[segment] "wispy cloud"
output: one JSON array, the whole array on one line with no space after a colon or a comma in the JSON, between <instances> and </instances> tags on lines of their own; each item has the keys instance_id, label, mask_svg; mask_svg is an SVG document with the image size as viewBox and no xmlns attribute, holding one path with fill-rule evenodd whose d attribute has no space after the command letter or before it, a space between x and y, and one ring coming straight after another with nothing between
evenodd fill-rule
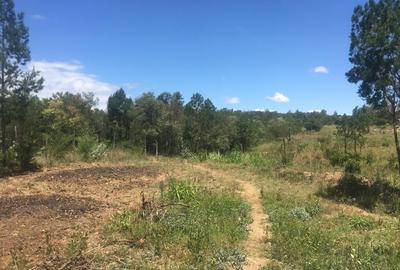
<instances>
[{"instance_id":1,"label":"wispy cloud","mask_svg":"<svg viewBox=\"0 0 400 270\"><path fill-rule=\"evenodd\" d=\"M101 81L97 76L90 74L84 72L84 67L79 61L69 62L59 62L37 61L31 61L28 66L29 69L35 68L45 80L43 90L39 92L39 97L49 97L57 92L68 91L72 93L87 92L93 92L99 100L98 108L105 109L106 107L108 97L116 90L121 87L130 85L130 89L138 87L137 83L122 84L118 85Z\"/></svg>"},{"instance_id":2,"label":"wispy cloud","mask_svg":"<svg viewBox=\"0 0 400 270\"><path fill-rule=\"evenodd\" d=\"M240 103L240 99L237 97L225 97L224 99L226 103L231 104L238 104Z\"/></svg>"},{"instance_id":3,"label":"wispy cloud","mask_svg":"<svg viewBox=\"0 0 400 270\"><path fill-rule=\"evenodd\" d=\"M30 16L33 20L44 20L47 18L45 16L38 14L34 14Z\"/></svg>"},{"instance_id":4,"label":"wispy cloud","mask_svg":"<svg viewBox=\"0 0 400 270\"><path fill-rule=\"evenodd\" d=\"M317 66L313 68L313 72L316 73L321 73L328 74L329 72L328 68L324 66Z\"/></svg>"},{"instance_id":5,"label":"wispy cloud","mask_svg":"<svg viewBox=\"0 0 400 270\"><path fill-rule=\"evenodd\" d=\"M283 94L279 92L277 92L272 96L266 98L272 101L282 103L286 103L290 101L288 97Z\"/></svg>"}]
</instances>

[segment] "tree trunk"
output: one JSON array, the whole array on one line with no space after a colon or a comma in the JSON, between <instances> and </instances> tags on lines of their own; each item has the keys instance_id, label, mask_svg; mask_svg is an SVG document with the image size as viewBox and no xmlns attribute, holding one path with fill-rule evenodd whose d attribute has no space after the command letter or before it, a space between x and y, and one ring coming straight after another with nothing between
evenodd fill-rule
<instances>
[{"instance_id":1,"label":"tree trunk","mask_svg":"<svg viewBox=\"0 0 400 270\"><path fill-rule=\"evenodd\" d=\"M155 143L155 153L157 157L158 155L158 140L156 140Z\"/></svg>"},{"instance_id":2,"label":"tree trunk","mask_svg":"<svg viewBox=\"0 0 400 270\"><path fill-rule=\"evenodd\" d=\"M147 137L145 134L144 141L144 154L146 157L147 153Z\"/></svg>"},{"instance_id":3,"label":"tree trunk","mask_svg":"<svg viewBox=\"0 0 400 270\"><path fill-rule=\"evenodd\" d=\"M392 117L392 124L394 137L396 149L398 162L398 167L399 173L400 175L400 148L398 136L397 129L397 116L395 108L393 108Z\"/></svg>"},{"instance_id":4,"label":"tree trunk","mask_svg":"<svg viewBox=\"0 0 400 270\"><path fill-rule=\"evenodd\" d=\"M5 96L6 89L5 76L4 63L2 63L1 68L1 78L0 109L0 123L1 141L2 161L4 168L7 164L7 152L6 137L6 133L5 104L6 94ZM4 48L4 38L2 41Z\"/></svg>"},{"instance_id":5,"label":"tree trunk","mask_svg":"<svg viewBox=\"0 0 400 270\"><path fill-rule=\"evenodd\" d=\"M0 118L1 132L1 142L2 158L3 166L6 167L7 163L7 153L6 136L6 126L3 111L4 113L4 110L0 110L2 111L1 113L3 116L1 120ZM0 105L3 109L4 103Z\"/></svg>"}]
</instances>

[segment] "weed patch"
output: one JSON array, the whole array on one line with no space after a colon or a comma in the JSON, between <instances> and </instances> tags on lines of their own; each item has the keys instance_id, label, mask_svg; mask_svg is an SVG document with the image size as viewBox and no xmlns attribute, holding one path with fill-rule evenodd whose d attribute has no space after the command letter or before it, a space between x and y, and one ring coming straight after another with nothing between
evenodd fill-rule
<instances>
[{"instance_id":1,"label":"weed patch","mask_svg":"<svg viewBox=\"0 0 400 270\"><path fill-rule=\"evenodd\" d=\"M224 269L229 266L240 270L246 258L238 247L239 243L247 237L247 225L251 222L249 214L249 206L230 191L214 192L196 185L188 181L181 181L171 178L165 191L163 187L160 198L150 202L143 199L141 210L128 210L113 217L107 224L105 230L108 242L126 243L131 248L148 252L162 259L173 257L181 263L181 267L190 267L214 269Z\"/></svg>"},{"instance_id":2,"label":"weed patch","mask_svg":"<svg viewBox=\"0 0 400 270\"><path fill-rule=\"evenodd\" d=\"M272 223L271 256L282 264L272 264L263 269L383 269L393 269L400 264L400 256L397 224L392 223L379 223L369 217L359 216L341 216L329 217L324 215L324 209L317 201L303 200L298 201L290 197L285 197L280 194L268 193L263 192L263 199L264 205L269 215ZM384 232L377 229L384 228Z\"/></svg>"}]
</instances>

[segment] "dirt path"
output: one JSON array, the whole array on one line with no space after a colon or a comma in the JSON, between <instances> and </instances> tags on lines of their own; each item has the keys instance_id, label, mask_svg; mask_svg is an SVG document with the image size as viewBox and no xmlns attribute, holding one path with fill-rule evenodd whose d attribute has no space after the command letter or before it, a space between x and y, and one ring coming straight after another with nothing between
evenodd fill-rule
<instances>
[{"instance_id":1,"label":"dirt path","mask_svg":"<svg viewBox=\"0 0 400 270\"><path fill-rule=\"evenodd\" d=\"M238 180L225 171L221 172L220 171L208 168L206 164L196 164L194 167L201 170L206 171L215 178L225 179L228 178L237 182L242 190L241 193L244 199L250 203L251 207L251 216L253 220L249 227L249 236L245 244L245 246L247 257L247 263L244 267L244 270L256 270L268 264L269 260L265 257L267 246L265 241L269 236L268 232L264 231L269 227L268 216L264 212L260 196L260 191L256 185L250 181Z\"/></svg>"},{"instance_id":2,"label":"dirt path","mask_svg":"<svg viewBox=\"0 0 400 270\"><path fill-rule=\"evenodd\" d=\"M246 242L246 247L248 262L244 269L257 269L268 264L269 260L265 256L266 251L266 247L265 240L268 236L265 231L267 227L267 222L268 216L264 213L260 197L260 191L253 183L245 181L238 181L243 190L242 193L243 197L251 204L252 209L251 214L253 221L248 228L250 229L249 236Z\"/></svg>"}]
</instances>

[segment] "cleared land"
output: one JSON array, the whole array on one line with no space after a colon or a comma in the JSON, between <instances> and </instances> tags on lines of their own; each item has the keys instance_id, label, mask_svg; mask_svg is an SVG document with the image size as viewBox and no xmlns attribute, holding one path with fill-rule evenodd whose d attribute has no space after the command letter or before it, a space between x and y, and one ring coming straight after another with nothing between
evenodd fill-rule
<instances>
[{"instance_id":1,"label":"cleared land","mask_svg":"<svg viewBox=\"0 0 400 270\"><path fill-rule=\"evenodd\" d=\"M382 146L391 150L386 130L374 130L368 136L361 161L362 167L361 175L351 176L344 174L342 167L331 165L324 152L324 144L331 144L329 137L332 132L329 127L318 133L301 134L292 139L294 159L284 167L276 160L280 142L273 142L261 146L251 153L211 154L206 157L194 155L188 159L172 158L115 158L92 164L78 163L45 171L1 179L0 187L0 268L23 269L177 269L192 266L198 269L218 267L222 269L285 269L289 268L312 269L398 269L400 253L398 210L398 183L391 165L391 152L381 151ZM379 180L375 174L383 175L392 182ZM170 179L178 179L172 185Z\"/></svg>"},{"instance_id":2,"label":"cleared land","mask_svg":"<svg viewBox=\"0 0 400 270\"><path fill-rule=\"evenodd\" d=\"M263 254L264 228L262 208L260 200L253 202L261 196L259 190L249 182L236 181L229 173L222 177L223 173L219 171L209 169L204 165L199 166L171 159L163 159L158 161L154 160L142 161L137 165L119 165L111 167L106 164L84 165L79 165L26 175L6 178L0 182L0 246L0 269L22 265L20 269L40 268L55 269L72 269L76 268L89 269L94 265L86 259L82 261L72 262L70 258L63 256L64 252L75 232L80 231L87 232L88 242L88 254L107 254L118 245L111 245L105 244L104 229L106 223L115 215L127 209L140 209L142 196L150 200L160 194L160 183L167 184L167 180L171 177L185 178L198 184L216 190L232 189L239 194L241 189L244 200L248 198L252 208L251 216L254 221L250 227L250 236L248 241L238 245L248 252L249 257L246 269L254 269L265 264L267 255ZM122 260L115 256L114 261Z\"/></svg>"}]
</instances>

